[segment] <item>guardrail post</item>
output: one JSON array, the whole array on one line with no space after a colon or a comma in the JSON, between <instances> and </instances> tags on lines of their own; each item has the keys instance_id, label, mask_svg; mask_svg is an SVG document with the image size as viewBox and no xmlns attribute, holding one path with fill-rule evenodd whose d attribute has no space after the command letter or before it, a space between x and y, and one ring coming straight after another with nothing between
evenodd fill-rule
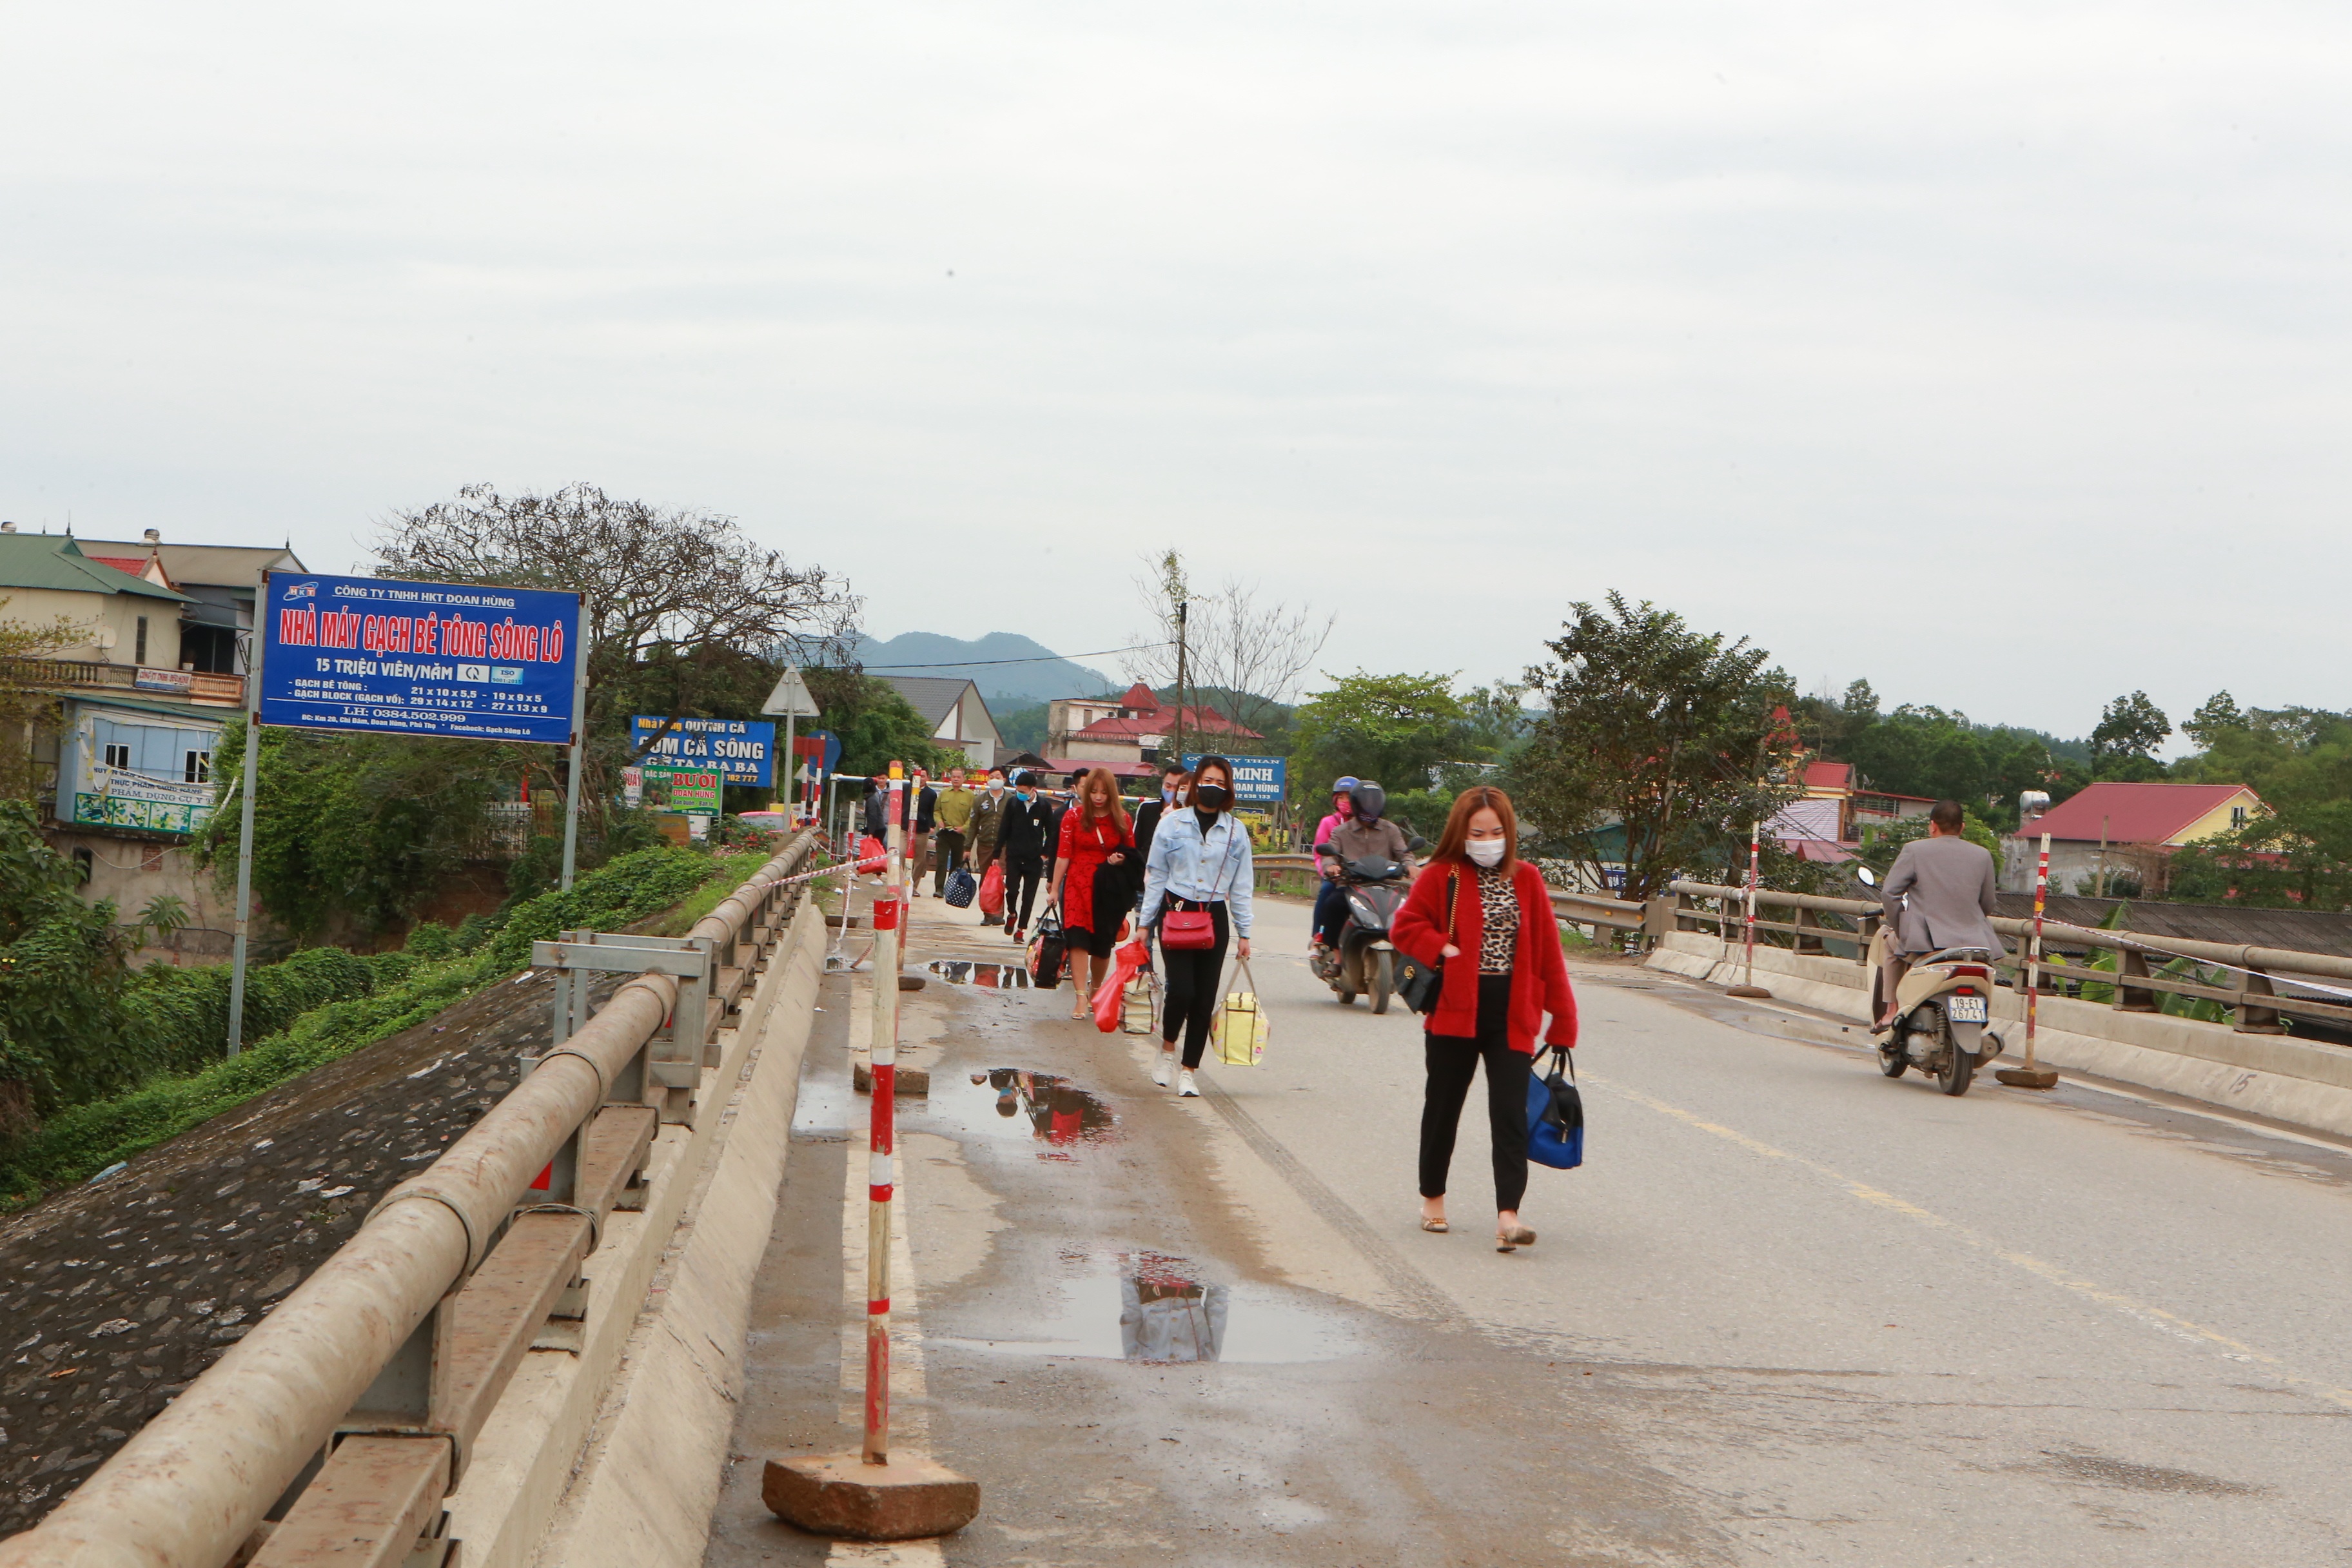
<instances>
[{"instance_id":1,"label":"guardrail post","mask_svg":"<svg viewBox=\"0 0 2352 1568\"><path fill-rule=\"evenodd\" d=\"M1799 954L1822 955L1827 951L1821 933L1823 929L1816 912L1807 906L1799 905L1796 910L1794 923L1799 929L1795 934L1793 951Z\"/></svg>"},{"instance_id":2,"label":"guardrail post","mask_svg":"<svg viewBox=\"0 0 2352 1568\"><path fill-rule=\"evenodd\" d=\"M2119 951L2114 1008L2118 1011L2136 1013L2153 1013L2160 1010L2157 994L2151 988L2129 984L2132 978L2147 978L2149 972L2145 954L2135 949L2124 948Z\"/></svg>"},{"instance_id":3,"label":"guardrail post","mask_svg":"<svg viewBox=\"0 0 2352 1568\"><path fill-rule=\"evenodd\" d=\"M2248 968L2235 1013L2234 1029L2241 1033L2279 1035L2286 1033L2286 1026L2276 1009L2255 1003L2252 997L2275 995L2271 978L2265 971Z\"/></svg>"},{"instance_id":4,"label":"guardrail post","mask_svg":"<svg viewBox=\"0 0 2352 1568\"><path fill-rule=\"evenodd\" d=\"M1870 947L1876 936L1883 916L1877 913L1864 913L1856 917L1856 942L1855 961L1858 966L1868 969Z\"/></svg>"}]
</instances>

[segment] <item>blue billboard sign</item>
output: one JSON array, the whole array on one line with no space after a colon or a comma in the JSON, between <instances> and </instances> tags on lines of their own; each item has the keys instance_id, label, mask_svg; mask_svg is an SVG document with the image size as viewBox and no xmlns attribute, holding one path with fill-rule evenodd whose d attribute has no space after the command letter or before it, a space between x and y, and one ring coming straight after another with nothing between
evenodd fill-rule
<instances>
[{"instance_id":1,"label":"blue billboard sign","mask_svg":"<svg viewBox=\"0 0 2352 1568\"><path fill-rule=\"evenodd\" d=\"M255 624L262 639L258 719L265 725L562 744L572 741L581 617L579 595L557 591L276 572L266 574Z\"/></svg>"},{"instance_id":2,"label":"blue billboard sign","mask_svg":"<svg viewBox=\"0 0 2352 1568\"><path fill-rule=\"evenodd\" d=\"M720 773L729 784L765 788L773 786L773 761L776 750L775 726L772 721L700 718L668 718L639 714L632 718L631 750L646 767L677 768Z\"/></svg>"},{"instance_id":3,"label":"blue billboard sign","mask_svg":"<svg viewBox=\"0 0 2352 1568\"><path fill-rule=\"evenodd\" d=\"M1226 759L1233 764L1236 802L1240 804L1271 804L1285 799L1286 778L1286 759L1232 756ZM1185 754L1184 764L1188 770L1196 769L1202 758L1212 753L1194 752Z\"/></svg>"}]
</instances>

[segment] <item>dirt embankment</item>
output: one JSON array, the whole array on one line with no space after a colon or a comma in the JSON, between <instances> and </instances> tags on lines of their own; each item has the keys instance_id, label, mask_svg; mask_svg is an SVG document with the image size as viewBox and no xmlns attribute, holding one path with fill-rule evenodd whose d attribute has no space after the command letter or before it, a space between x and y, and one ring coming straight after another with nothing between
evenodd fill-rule
<instances>
[{"instance_id":1,"label":"dirt embankment","mask_svg":"<svg viewBox=\"0 0 2352 1568\"><path fill-rule=\"evenodd\" d=\"M384 1190L436 1156L516 1082L520 1052L543 1048L551 1034L551 979L530 975L501 982L431 1020L274 1089L136 1159L110 1179L59 1194L28 1212L0 1222L0 1536L34 1524L352 1233Z\"/></svg>"}]
</instances>

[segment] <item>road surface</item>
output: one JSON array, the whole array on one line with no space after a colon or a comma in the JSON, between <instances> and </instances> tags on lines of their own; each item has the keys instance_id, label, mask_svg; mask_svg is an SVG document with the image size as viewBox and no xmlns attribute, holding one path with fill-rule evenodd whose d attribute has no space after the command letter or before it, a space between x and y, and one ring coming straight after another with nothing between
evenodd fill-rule
<instances>
[{"instance_id":1,"label":"road surface","mask_svg":"<svg viewBox=\"0 0 2352 1568\"><path fill-rule=\"evenodd\" d=\"M1494 1252L1481 1089L1464 1121L1445 1237L1418 1230L1413 1171L1421 1069L1418 1021L1339 1006L1305 969L1306 909L1264 900L1255 973L1276 1025L1262 1068L1207 1069L1208 1096L1182 1102L1149 1083L1150 1043L1066 1019L1069 995L932 981L908 1002L905 1038L934 1085L902 1118L910 1268L901 1431L983 1483L982 1518L956 1538L885 1554L797 1536L758 1507L760 1458L854 1447L855 1375L843 1376L845 1301L856 1296L865 1104L845 1083L856 986L835 976L803 1083L784 1204L761 1275L750 1375L709 1563L2341 1563L2352 1549L2343 1477L2352 1458L2352 1154L2335 1143L2074 1084L2042 1097L1985 1081L1956 1101L1917 1076L1889 1083L1836 1024L1616 963L1577 964L1590 1163L1574 1173L1536 1170L1524 1213L1540 1242L1508 1257ZM911 960L1011 956L1001 936L921 900Z\"/></svg>"}]
</instances>

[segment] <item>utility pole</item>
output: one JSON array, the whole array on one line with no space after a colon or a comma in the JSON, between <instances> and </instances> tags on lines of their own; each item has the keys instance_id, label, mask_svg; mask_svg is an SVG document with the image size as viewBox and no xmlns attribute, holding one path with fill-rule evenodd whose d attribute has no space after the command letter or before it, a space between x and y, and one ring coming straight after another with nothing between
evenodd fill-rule
<instances>
[{"instance_id":1,"label":"utility pole","mask_svg":"<svg viewBox=\"0 0 2352 1568\"><path fill-rule=\"evenodd\" d=\"M1175 605L1178 649L1176 692L1176 715L1172 750L1173 759L1181 766L1183 760L1183 722L1187 689L1187 629L1189 601L1180 598Z\"/></svg>"}]
</instances>

